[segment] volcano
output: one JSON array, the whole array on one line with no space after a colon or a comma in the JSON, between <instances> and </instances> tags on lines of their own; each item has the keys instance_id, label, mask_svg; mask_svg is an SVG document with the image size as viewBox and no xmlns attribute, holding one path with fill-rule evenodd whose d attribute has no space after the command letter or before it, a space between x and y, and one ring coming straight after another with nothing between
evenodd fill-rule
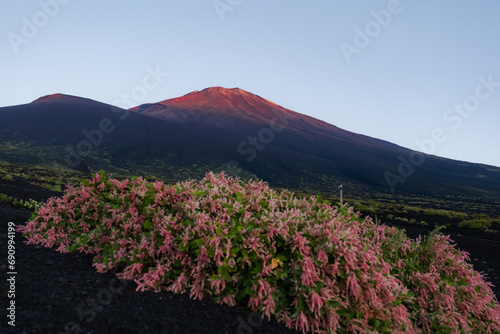
<instances>
[{"instance_id":1,"label":"volcano","mask_svg":"<svg viewBox=\"0 0 500 334\"><path fill-rule=\"evenodd\" d=\"M353 195L376 193L401 193L437 197L475 198L486 201L497 199L500 194L500 168L452 160L416 152L385 141L347 131L317 119L288 109L259 96L238 88L211 87L176 98L145 104L126 110L81 97L58 94L46 96L24 105L0 108L0 159L13 163L23 163L43 165L62 165L70 168L91 171L101 169L128 175L142 175L173 179L200 177L209 171L225 171L229 174L246 178L260 178L274 186L313 192L335 190L339 184L347 185Z\"/></svg>"}]
</instances>

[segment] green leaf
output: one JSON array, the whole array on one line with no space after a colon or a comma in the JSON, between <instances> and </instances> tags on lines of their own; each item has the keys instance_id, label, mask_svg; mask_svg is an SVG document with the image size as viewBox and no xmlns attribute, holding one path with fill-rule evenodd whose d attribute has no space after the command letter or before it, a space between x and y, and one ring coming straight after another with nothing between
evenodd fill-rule
<instances>
[{"instance_id":1,"label":"green leaf","mask_svg":"<svg viewBox=\"0 0 500 334\"><path fill-rule=\"evenodd\" d=\"M393 302L392 305L394 307L395 307L401 304L402 302L402 300L397 300Z\"/></svg>"},{"instance_id":2,"label":"green leaf","mask_svg":"<svg viewBox=\"0 0 500 334\"><path fill-rule=\"evenodd\" d=\"M230 267L226 264L222 264L222 265L218 267L218 273L222 275L225 275L229 273L229 271Z\"/></svg>"},{"instance_id":3,"label":"green leaf","mask_svg":"<svg viewBox=\"0 0 500 334\"><path fill-rule=\"evenodd\" d=\"M318 292L323 288L324 284L323 282L319 282L315 285L314 290L316 293L320 293Z\"/></svg>"},{"instance_id":4,"label":"green leaf","mask_svg":"<svg viewBox=\"0 0 500 334\"><path fill-rule=\"evenodd\" d=\"M244 290L240 290L235 296L235 298L238 302L242 303L243 302L245 298L247 298L248 295L247 294Z\"/></svg>"},{"instance_id":5,"label":"green leaf","mask_svg":"<svg viewBox=\"0 0 500 334\"><path fill-rule=\"evenodd\" d=\"M464 276L460 281L457 282L457 285L460 286L466 286L470 285L466 282L466 280Z\"/></svg>"},{"instance_id":6,"label":"green leaf","mask_svg":"<svg viewBox=\"0 0 500 334\"><path fill-rule=\"evenodd\" d=\"M348 318L349 320L354 319L356 315L354 311L349 309L342 308L337 310L337 314L342 317Z\"/></svg>"},{"instance_id":7,"label":"green leaf","mask_svg":"<svg viewBox=\"0 0 500 334\"><path fill-rule=\"evenodd\" d=\"M239 252L241 248L237 247L235 247L231 249L230 254L236 255L235 254L239 253Z\"/></svg>"},{"instance_id":8,"label":"green leaf","mask_svg":"<svg viewBox=\"0 0 500 334\"><path fill-rule=\"evenodd\" d=\"M288 258L286 256L282 255L278 255L277 257L280 261L284 262L288 261Z\"/></svg>"},{"instance_id":9,"label":"green leaf","mask_svg":"<svg viewBox=\"0 0 500 334\"><path fill-rule=\"evenodd\" d=\"M112 251L112 247L109 243L105 245L104 246L104 253L110 253L108 252Z\"/></svg>"},{"instance_id":10,"label":"green leaf","mask_svg":"<svg viewBox=\"0 0 500 334\"><path fill-rule=\"evenodd\" d=\"M257 263L254 268L251 272L251 274L256 275L261 273L262 271L262 265L261 263Z\"/></svg>"},{"instance_id":11,"label":"green leaf","mask_svg":"<svg viewBox=\"0 0 500 334\"><path fill-rule=\"evenodd\" d=\"M347 275L344 269L339 269L339 276L343 279L347 279Z\"/></svg>"},{"instance_id":12,"label":"green leaf","mask_svg":"<svg viewBox=\"0 0 500 334\"><path fill-rule=\"evenodd\" d=\"M241 192L235 192L236 198L238 202L240 202L243 196Z\"/></svg>"},{"instance_id":13,"label":"green leaf","mask_svg":"<svg viewBox=\"0 0 500 334\"><path fill-rule=\"evenodd\" d=\"M329 302L330 307L334 309L339 307L340 305L341 304L337 301L332 301L334 302Z\"/></svg>"},{"instance_id":14,"label":"green leaf","mask_svg":"<svg viewBox=\"0 0 500 334\"><path fill-rule=\"evenodd\" d=\"M152 221L149 219L148 219L143 223L143 227L147 230L151 230L152 228Z\"/></svg>"},{"instance_id":15,"label":"green leaf","mask_svg":"<svg viewBox=\"0 0 500 334\"><path fill-rule=\"evenodd\" d=\"M66 247L66 249L69 250L67 251L71 253L75 251L77 247L77 245L76 244L72 244L72 245Z\"/></svg>"},{"instance_id":16,"label":"green leaf","mask_svg":"<svg viewBox=\"0 0 500 334\"><path fill-rule=\"evenodd\" d=\"M303 311L305 306L304 296L303 295L299 295L298 298L297 312Z\"/></svg>"},{"instance_id":17,"label":"green leaf","mask_svg":"<svg viewBox=\"0 0 500 334\"><path fill-rule=\"evenodd\" d=\"M200 248L204 243L205 245L205 243L204 239L200 238L193 240L189 243L192 249L193 247L196 248Z\"/></svg>"}]
</instances>

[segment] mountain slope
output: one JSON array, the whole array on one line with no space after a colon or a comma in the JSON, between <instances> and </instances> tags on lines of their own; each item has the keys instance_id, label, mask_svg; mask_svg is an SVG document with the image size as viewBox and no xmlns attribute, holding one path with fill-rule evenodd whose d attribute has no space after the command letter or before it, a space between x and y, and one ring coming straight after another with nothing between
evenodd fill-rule
<instances>
[{"instance_id":1,"label":"mountain slope","mask_svg":"<svg viewBox=\"0 0 500 334\"><path fill-rule=\"evenodd\" d=\"M400 190L407 192L429 194L436 188L441 192L452 193L458 196L469 191L499 194L494 187L500 183L500 168L467 163L426 155L416 155L412 151L388 142L346 131L327 123L282 107L272 102L238 88L228 89L220 87L212 87L153 104L146 104L130 109L142 114L192 127L191 135L201 137L201 133L207 133L207 138L215 139L227 134L232 144L224 149L226 157L243 169L280 185L293 184L302 177L302 184L314 183L316 187L331 188L337 182L351 181L384 191Z\"/></svg>"},{"instance_id":2,"label":"mountain slope","mask_svg":"<svg viewBox=\"0 0 500 334\"><path fill-rule=\"evenodd\" d=\"M412 151L388 142L343 130L333 125L290 110L238 88L230 89L213 87L156 103L140 105L128 111L87 99L60 94L46 96L26 105L0 108L0 159L33 164L56 164L87 171L103 169L124 174L148 175L178 179L201 176L208 171L223 171L243 177L259 177L274 186L313 191L335 191L338 184L347 185L354 196L374 192L390 193L394 191L436 197L444 196L465 197L487 200L497 199L500 194L500 168L462 162L426 155L416 155Z\"/></svg>"},{"instance_id":3,"label":"mountain slope","mask_svg":"<svg viewBox=\"0 0 500 334\"><path fill-rule=\"evenodd\" d=\"M106 104L83 98L61 94L55 94L42 97L28 104L10 107L0 108L0 135L2 159L14 162L21 162L35 164L61 164L73 168L86 170L85 160L97 154L103 158L113 152L121 151L139 145L150 138L146 127L142 121L142 116Z\"/></svg>"},{"instance_id":4,"label":"mountain slope","mask_svg":"<svg viewBox=\"0 0 500 334\"><path fill-rule=\"evenodd\" d=\"M384 142L384 146L395 145L368 137L343 130L335 126L309 116L292 111L263 98L238 88L228 89L221 87L212 87L199 91L194 91L181 97L167 100L152 104L146 104L135 107L129 110L147 114L162 119L184 122L209 122L213 125L241 125L248 124L274 126L301 133L324 135L348 141L354 141L379 146Z\"/></svg>"}]
</instances>

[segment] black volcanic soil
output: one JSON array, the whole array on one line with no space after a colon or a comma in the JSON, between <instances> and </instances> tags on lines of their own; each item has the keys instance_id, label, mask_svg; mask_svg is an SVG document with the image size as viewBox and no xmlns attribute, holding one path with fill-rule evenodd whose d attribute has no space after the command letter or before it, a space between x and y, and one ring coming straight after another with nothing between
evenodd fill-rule
<instances>
[{"instance_id":1,"label":"black volcanic soil","mask_svg":"<svg viewBox=\"0 0 500 334\"><path fill-rule=\"evenodd\" d=\"M92 256L83 254L62 254L50 249L34 245L26 245L21 234L16 232L16 281L15 285L16 327L8 326L5 311L9 302L6 278L7 274L6 260L7 228L8 221L17 224L25 223L30 217L30 211L0 203L0 242L2 250L0 261L0 270L2 274L0 301L0 307L3 311L0 322L0 333L166 333L170 334L177 333L299 333L275 322L261 319L258 314L242 308L233 308L215 304L207 300L195 301L184 295L175 295L171 293L137 292L135 283L131 281L118 281L113 272L97 274L92 266ZM493 239L452 235L460 248L469 252L476 269L489 274L489 280L497 286L494 291L498 297L500 293L499 285L500 261L498 257L499 243ZM0 181L2 191L12 196L42 200L56 194L42 189L32 189L29 184L24 183L8 188ZM414 238L427 230L412 230L407 228L408 234Z\"/></svg>"}]
</instances>

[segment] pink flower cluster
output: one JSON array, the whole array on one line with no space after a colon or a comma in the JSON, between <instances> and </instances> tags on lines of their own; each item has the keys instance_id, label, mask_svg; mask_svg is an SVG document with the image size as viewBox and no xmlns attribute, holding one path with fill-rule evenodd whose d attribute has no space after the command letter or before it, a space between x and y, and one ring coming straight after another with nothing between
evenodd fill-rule
<instances>
[{"instance_id":1,"label":"pink flower cluster","mask_svg":"<svg viewBox=\"0 0 500 334\"><path fill-rule=\"evenodd\" d=\"M79 187L69 187L62 198L53 198L43 205L27 225L19 227L30 243L57 247L60 252L79 251L95 254L94 265L100 273L116 267L122 278L136 280L139 290L169 291L188 294L193 298L210 298L216 302L231 305L244 305L304 332L333 333L339 331L357 333L377 332L404 333L494 333L500 331L500 308L488 284L466 261L466 256L451 245L448 238L438 235L425 240L411 240L395 229L374 224L370 219L362 219L348 207L334 208L314 197L299 199L291 193L272 190L263 182L246 182L209 172L203 180L192 180L172 185L138 179L120 181L108 178L102 172Z\"/></svg>"}]
</instances>

